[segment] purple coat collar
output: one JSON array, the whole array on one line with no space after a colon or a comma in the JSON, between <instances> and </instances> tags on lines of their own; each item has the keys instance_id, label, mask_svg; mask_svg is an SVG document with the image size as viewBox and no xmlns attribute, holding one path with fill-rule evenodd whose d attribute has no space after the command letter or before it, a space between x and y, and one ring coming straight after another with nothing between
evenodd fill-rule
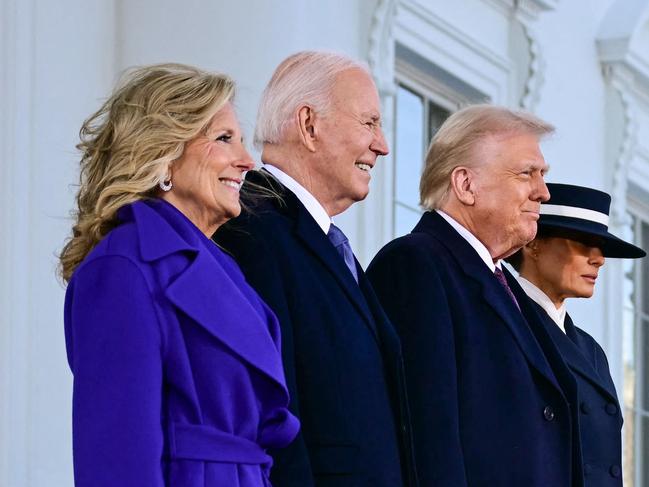
<instances>
[{"instance_id":1,"label":"purple coat collar","mask_svg":"<svg viewBox=\"0 0 649 487\"><path fill-rule=\"evenodd\" d=\"M213 242L206 237L177 209L163 200L137 201L119 210L118 217L124 223L133 221L137 229L141 259L147 262L154 262L179 252L188 253L189 262L166 287L164 294L177 308L190 317L244 360L271 378L286 391L285 381L280 352L279 327L276 317L256 294L261 306L255 307L249 298L251 289L233 260L219 249ZM258 315L260 320L241 320L239 316L252 316ZM277 349L276 355L267 351Z\"/></svg>"}]
</instances>

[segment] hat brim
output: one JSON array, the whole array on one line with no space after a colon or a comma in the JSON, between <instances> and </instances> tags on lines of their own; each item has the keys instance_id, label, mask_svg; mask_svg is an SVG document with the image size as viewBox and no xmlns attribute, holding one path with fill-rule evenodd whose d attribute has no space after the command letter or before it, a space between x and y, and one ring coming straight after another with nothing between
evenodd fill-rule
<instances>
[{"instance_id":1,"label":"hat brim","mask_svg":"<svg viewBox=\"0 0 649 487\"><path fill-rule=\"evenodd\" d=\"M617 237L603 229L595 228L591 225L587 223L581 224L573 219L569 221L562 221L557 218L542 217L538 224L539 231L550 229L554 229L566 235L566 238L571 238L577 240L584 240L589 244L595 240L596 246L600 248L604 257L619 258L641 258L646 256L646 252L642 249Z\"/></svg>"}]
</instances>

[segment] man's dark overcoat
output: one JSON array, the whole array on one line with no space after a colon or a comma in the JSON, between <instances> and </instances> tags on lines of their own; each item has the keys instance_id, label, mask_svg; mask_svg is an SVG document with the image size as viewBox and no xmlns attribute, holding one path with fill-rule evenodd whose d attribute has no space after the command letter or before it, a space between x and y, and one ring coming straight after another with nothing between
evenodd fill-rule
<instances>
[{"instance_id":1,"label":"man's dark overcoat","mask_svg":"<svg viewBox=\"0 0 649 487\"><path fill-rule=\"evenodd\" d=\"M242 214L219 230L214 237L215 241L233 255L250 283L278 316L282 333L282 353L292 408L301 421L301 434L288 448L273 452L274 463L271 478L274 487L366 487L396 487L415 484L405 390L403 366L399 340L381 308L361 268L357 265L359 280L358 285L343 260L320 227L295 195L265 172L250 171L245 181L279 193L281 197L261 197Z\"/></svg>"},{"instance_id":2,"label":"man's dark overcoat","mask_svg":"<svg viewBox=\"0 0 649 487\"><path fill-rule=\"evenodd\" d=\"M564 487L581 485L579 442L575 414L568 405L576 395L576 383L548 337L542 336L550 351L546 354L515 303L469 243L436 212L426 212L412 233L387 244L368 267L368 275L384 308L400 335L404 356L419 480L422 487ZM509 274L510 287L523 292Z\"/></svg>"}]
</instances>

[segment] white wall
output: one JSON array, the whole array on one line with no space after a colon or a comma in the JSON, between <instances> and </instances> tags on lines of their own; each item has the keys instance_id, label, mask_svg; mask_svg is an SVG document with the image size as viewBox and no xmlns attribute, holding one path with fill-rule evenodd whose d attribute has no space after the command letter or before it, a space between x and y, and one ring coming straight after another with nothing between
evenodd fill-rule
<instances>
[{"instance_id":1,"label":"white wall","mask_svg":"<svg viewBox=\"0 0 649 487\"><path fill-rule=\"evenodd\" d=\"M79 160L74 148L81 123L107 96L119 72L132 65L166 61L184 62L231 74L239 83L237 103L242 125L251 139L258 98L277 63L289 54L302 49L332 49L367 61L371 29L382 19L373 19L376 7L385 7L389 0L251 0L232 2L221 0L98 0L94 1L0 0L0 117L0 390L0 487L72 486L70 412L71 380L65 356L62 316L64 290L54 277L56 255L70 230L69 212L72 207ZM598 29L613 0L522 0L518 3L555 5L531 23L543 63L536 67L543 79L535 112L557 126L557 134L543 146L546 158L553 167L548 180L589 185L611 191L612 173L607 137L611 121L605 113L607 91L595 45ZM511 49L512 33L509 29L514 0L409 0L410 10L403 8L393 26L403 43L420 48L441 65L489 93L500 103L512 103L520 89L521 64L526 65L529 48ZM371 197L337 219L352 241L362 249L379 248L384 234L379 228L383 203L390 188L379 170ZM605 288L618 284L606 280L598 284L597 296L588 302L568 304L577 322L598 338L609 337L603 343L617 364L619 333L605 321ZM433 22L438 30L417 34L419 22ZM463 52L476 58L484 51L486 60L476 63ZM362 260L367 263L372 255L363 249Z\"/></svg>"},{"instance_id":2,"label":"white wall","mask_svg":"<svg viewBox=\"0 0 649 487\"><path fill-rule=\"evenodd\" d=\"M64 2L3 0L1 22L3 40L1 56L2 64L2 156L0 170L0 223L2 230L0 261L0 438L0 486L5 487L72 485L71 462L70 402L71 378L65 356L62 321L63 289L54 276L56 254L70 230L69 213L71 208L78 164L74 148L81 123L98 105L98 98L105 96L112 84L114 69L113 3L109 0L90 2L71 0Z\"/></svg>"}]
</instances>

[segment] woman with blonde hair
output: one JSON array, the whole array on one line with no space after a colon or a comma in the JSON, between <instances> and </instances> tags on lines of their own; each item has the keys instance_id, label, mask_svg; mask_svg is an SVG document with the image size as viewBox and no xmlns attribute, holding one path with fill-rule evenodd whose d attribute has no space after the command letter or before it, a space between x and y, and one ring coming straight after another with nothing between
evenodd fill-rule
<instances>
[{"instance_id":1,"label":"woman with blonde hair","mask_svg":"<svg viewBox=\"0 0 649 487\"><path fill-rule=\"evenodd\" d=\"M68 284L65 306L65 328L68 359L74 378L73 403L73 445L76 486L147 486L268 487L271 459L265 449L286 446L297 435L298 420L288 412L288 396L281 361L279 328L275 316L246 282L235 262L209 239L220 225L240 213L239 192L246 171L254 164L243 145L241 133L232 105L234 85L230 78L175 63L140 68L130 72L103 106L81 128L81 172L73 234L61 253L61 275Z\"/></svg>"}]
</instances>

